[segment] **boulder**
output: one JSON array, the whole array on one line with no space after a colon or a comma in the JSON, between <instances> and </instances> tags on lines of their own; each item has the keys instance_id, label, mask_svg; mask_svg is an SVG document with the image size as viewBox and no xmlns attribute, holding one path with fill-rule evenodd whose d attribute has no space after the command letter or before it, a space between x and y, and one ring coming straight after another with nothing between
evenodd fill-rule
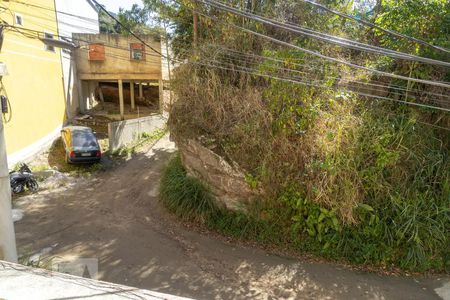
<instances>
[{"instance_id":1,"label":"boulder","mask_svg":"<svg viewBox=\"0 0 450 300\"><path fill-rule=\"evenodd\" d=\"M204 182L210 187L215 198L220 206L224 206L228 209L236 211L245 211L246 204L257 196L261 192L255 189L251 189L246 181L244 172L240 170L236 163L229 163L223 158L197 141L189 139L181 142L177 142L182 162L189 175L195 177Z\"/></svg>"}]
</instances>

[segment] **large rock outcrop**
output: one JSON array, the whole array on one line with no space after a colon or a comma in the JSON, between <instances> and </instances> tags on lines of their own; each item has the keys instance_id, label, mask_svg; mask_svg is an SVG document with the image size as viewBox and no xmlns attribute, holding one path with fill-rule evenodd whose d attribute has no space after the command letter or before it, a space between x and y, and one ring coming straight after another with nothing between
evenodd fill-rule
<instances>
[{"instance_id":1,"label":"large rock outcrop","mask_svg":"<svg viewBox=\"0 0 450 300\"><path fill-rule=\"evenodd\" d=\"M258 195L258 191L250 188L245 179L245 175L236 164L232 165L218 155L195 140L190 139L181 142L177 142L182 162L189 175L197 178L206 183L211 189L219 205L221 205L231 210L235 210L245 211L245 204L250 201Z\"/></svg>"}]
</instances>

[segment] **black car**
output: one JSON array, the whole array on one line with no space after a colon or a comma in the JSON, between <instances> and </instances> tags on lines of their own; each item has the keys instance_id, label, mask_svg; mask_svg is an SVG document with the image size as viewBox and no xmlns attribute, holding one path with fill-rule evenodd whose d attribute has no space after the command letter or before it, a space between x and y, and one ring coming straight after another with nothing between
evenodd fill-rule
<instances>
[{"instance_id":1,"label":"black car","mask_svg":"<svg viewBox=\"0 0 450 300\"><path fill-rule=\"evenodd\" d=\"M65 150L65 159L67 163L88 163L99 162L101 158L101 150L96 137L94 133L91 128L87 127L79 126L66 126L61 131L61 136Z\"/></svg>"}]
</instances>

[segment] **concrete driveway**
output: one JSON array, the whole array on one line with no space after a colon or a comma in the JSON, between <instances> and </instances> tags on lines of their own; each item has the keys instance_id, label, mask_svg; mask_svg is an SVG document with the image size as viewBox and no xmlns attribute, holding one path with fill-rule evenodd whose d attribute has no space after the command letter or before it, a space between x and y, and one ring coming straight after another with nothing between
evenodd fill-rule
<instances>
[{"instance_id":1,"label":"concrete driveway","mask_svg":"<svg viewBox=\"0 0 450 300\"><path fill-rule=\"evenodd\" d=\"M23 197L16 201L15 206L23 210L24 217L15 224L20 254L38 254L69 260L79 258L98 260L98 279L120 284L198 299L426 299L439 299L438 294L450 300L450 279L446 277L429 279L417 278L391 277L351 270L336 265L311 262L273 255L264 251L228 243L223 239L189 230L165 212L158 202L158 186L162 168L176 149L166 136L152 147L137 153L132 159L96 176L94 180L80 182L66 188Z\"/></svg>"}]
</instances>

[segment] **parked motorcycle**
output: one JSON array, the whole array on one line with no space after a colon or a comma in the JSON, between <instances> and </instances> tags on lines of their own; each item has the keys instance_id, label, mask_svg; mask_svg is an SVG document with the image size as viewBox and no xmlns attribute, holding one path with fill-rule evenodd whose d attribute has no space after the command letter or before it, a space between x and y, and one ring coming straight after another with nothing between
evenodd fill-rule
<instances>
[{"instance_id":1,"label":"parked motorcycle","mask_svg":"<svg viewBox=\"0 0 450 300\"><path fill-rule=\"evenodd\" d=\"M26 164L22 164L18 171L13 171L9 173L10 177L10 181L11 189L13 193L18 194L24 191L25 187L33 193L37 192L39 187L37 182L28 166Z\"/></svg>"}]
</instances>

